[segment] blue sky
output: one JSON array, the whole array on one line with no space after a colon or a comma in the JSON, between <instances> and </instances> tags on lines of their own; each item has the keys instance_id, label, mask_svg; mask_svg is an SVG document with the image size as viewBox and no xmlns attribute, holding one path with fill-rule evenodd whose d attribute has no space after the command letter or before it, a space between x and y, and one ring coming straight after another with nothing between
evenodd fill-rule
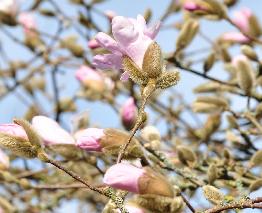
<instances>
[{"instance_id":1,"label":"blue sky","mask_svg":"<svg viewBox=\"0 0 262 213\"><path fill-rule=\"evenodd\" d=\"M153 15L153 22L159 19L170 1L168 0L112 0L95 6L101 11L111 10L114 11L119 15L131 17L135 17L139 14L143 14L146 9L148 8L152 9ZM98 102L91 104L85 101L78 101L78 105L81 112L85 110L89 111L91 122L104 127L114 127L119 126L119 121L117 120L112 121L112 117L116 115L114 111ZM22 116L26 109L26 106L17 103L17 97L13 95L9 95L0 102L0 110L1 114L0 119L0 123L11 122L12 118ZM181 72L181 81L175 89L177 91L183 91L183 96L189 103L193 101L194 97L191 92L193 87L204 81L199 78L185 72ZM201 23L201 30L212 39L215 38L223 32L236 30L224 21L218 22L203 21ZM174 50L177 33L175 30L162 30L157 37L157 41L165 52L168 52ZM0 33L0 40L4 45L6 47L11 58L27 59L30 57L29 53L13 44L7 37ZM67 70L66 75L61 78L60 86L66 86L62 96L69 96L73 94L78 87L78 83L74 78L74 70ZM262 0L243 0L233 9L238 9L244 6L251 8L258 17L261 13L262 7ZM55 28L55 24L51 21L47 21L37 17L37 21L40 28L52 33ZM66 0L58 0L59 4L68 16L75 16L76 10L69 5ZM202 38L196 38L189 48L192 50L210 46ZM57 212L65 213L74 212L75 206L74 202L69 203L65 202ZM181 15L172 15L167 21L168 24L172 24L181 19ZM226 77L224 74L220 75L222 66L218 64L211 74L219 74L222 78ZM105 29L106 21L97 16L94 16L99 23L102 29ZM243 99L233 99L236 101L232 104L237 107L242 103ZM39 100L46 105L48 104L48 100L39 95ZM72 115L68 114L62 117L67 123ZM20 33L22 38L22 33L21 29L12 29L11 32ZM26 8L30 1L28 0L23 3L22 9ZM21 96L22 91L19 88L16 92L17 96ZM240 49L236 48L232 51L238 55ZM5 66L3 62L0 59L0 67ZM22 96L29 102L32 101L26 96ZM86 47L86 41L81 41L84 47ZM196 69L202 70L202 66L196 66ZM76 32L69 31L68 34L72 34ZM47 80L49 80L51 76L47 76ZM47 110L51 110L51 108L47 108ZM106 118L104 113L104 112L106 112Z\"/></svg>"}]
</instances>

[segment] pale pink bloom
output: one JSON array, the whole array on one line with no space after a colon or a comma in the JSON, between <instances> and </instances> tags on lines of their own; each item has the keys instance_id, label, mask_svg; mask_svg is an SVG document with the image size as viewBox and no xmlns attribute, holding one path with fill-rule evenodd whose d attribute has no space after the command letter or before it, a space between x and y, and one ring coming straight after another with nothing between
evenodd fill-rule
<instances>
[{"instance_id":1,"label":"pale pink bloom","mask_svg":"<svg viewBox=\"0 0 262 213\"><path fill-rule=\"evenodd\" d=\"M149 28L146 25L144 17L139 14L136 19L119 16L114 17L112 21L112 32L114 39L108 35L102 32L97 34L96 39L100 46L106 49L111 52L110 54L96 55L94 58L93 64L97 67L103 69L122 69L122 57L125 55L129 56L136 64L138 67L142 68L142 66L144 55L149 45L152 43L158 32L160 27L160 22ZM128 80L128 73L124 73L121 78L121 80Z\"/></svg>"},{"instance_id":2,"label":"pale pink bloom","mask_svg":"<svg viewBox=\"0 0 262 213\"><path fill-rule=\"evenodd\" d=\"M117 16L116 12L115 12L111 10L106 10L104 13L109 20L111 20L116 16Z\"/></svg>"},{"instance_id":3,"label":"pale pink bloom","mask_svg":"<svg viewBox=\"0 0 262 213\"><path fill-rule=\"evenodd\" d=\"M16 15L18 8L18 4L17 0L0 0L0 12L1 12L12 15Z\"/></svg>"},{"instance_id":4,"label":"pale pink bloom","mask_svg":"<svg viewBox=\"0 0 262 213\"><path fill-rule=\"evenodd\" d=\"M203 6L196 2L191 0L187 0L183 5L183 8L188 11L192 12L197 11L207 11L207 8L203 7Z\"/></svg>"},{"instance_id":5,"label":"pale pink bloom","mask_svg":"<svg viewBox=\"0 0 262 213\"><path fill-rule=\"evenodd\" d=\"M228 33L224 33L221 37L222 40L234 43L241 43L239 44L249 43L250 41L250 39L242 34L243 33L237 32L226 32Z\"/></svg>"},{"instance_id":6,"label":"pale pink bloom","mask_svg":"<svg viewBox=\"0 0 262 213\"><path fill-rule=\"evenodd\" d=\"M35 19L32 13L26 12L19 14L18 20L21 25L23 26L25 33L25 34L34 36L35 34L34 30L36 30L37 26Z\"/></svg>"},{"instance_id":7,"label":"pale pink bloom","mask_svg":"<svg viewBox=\"0 0 262 213\"><path fill-rule=\"evenodd\" d=\"M9 158L0 148L0 164L5 168L9 168L9 163L10 165L9 161Z\"/></svg>"},{"instance_id":8,"label":"pale pink bloom","mask_svg":"<svg viewBox=\"0 0 262 213\"><path fill-rule=\"evenodd\" d=\"M139 193L139 179L146 173L143 169L135 167L130 164L123 163L119 163L114 165L107 170L104 176L103 181L105 184L114 188L128 191L136 193Z\"/></svg>"},{"instance_id":9,"label":"pale pink bloom","mask_svg":"<svg viewBox=\"0 0 262 213\"><path fill-rule=\"evenodd\" d=\"M135 104L134 98L132 97L130 97L123 105L121 109L121 115L122 121L124 125L124 126L129 127L133 125L136 119L137 113L137 108Z\"/></svg>"},{"instance_id":10,"label":"pale pink bloom","mask_svg":"<svg viewBox=\"0 0 262 213\"><path fill-rule=\"evenodd\" d=\"M76 144L78 147L87 151L102 151L102 147L100 143L100 139L104 136L104 131L103 129L95 128L86 128L88 129L81 130L75 133Z\"/></svg>"},{"instance_id":11,"label":"pale pink bloom","mask_svg":"<svg viewBox=\"0 0 262 213\"><path fill-rule=\"evenodd\" d=\"M4 133L12 136L20 137L24 139L28 140L27 134L26 133L22 126L21 126L17 124L0 124L0 133Z\"/></svg>"},{"instance_id":12,"label":"pale pink bloom","mask_svg":"<svg viewBox=\"0 0 262 213\"><path fill-rule=\"evenodd\" d=\"M55 121L47 117L43 116L34 116L32 120L32 124L34 128L37 132L42 138L45 145L62 144L75 144L74 138Z\"/></svg>"},{"instance_id":13,"label":"pale pink bloom","mask_svg":"<svg viewBox=\"0 0 262 213\"><path fill-rule=\"evenodd\" d=\"M248 8L242 8L241 10L237 11L234 12L232 20L243 32L248 33L250 29L250 25L249 21L252 16L252 11Z\"/></svg>"},{"instance_id":14,"label":"pale pink bloom","mask_svg":"<svg viewBox=\"0 0 262 213\"><path fill-rule=\"evenodd\" d=\"M88 41L88 47L91 49L95 49L101 46L99 44L95 39L92 39Z\"/></svg>"}]
</instances>

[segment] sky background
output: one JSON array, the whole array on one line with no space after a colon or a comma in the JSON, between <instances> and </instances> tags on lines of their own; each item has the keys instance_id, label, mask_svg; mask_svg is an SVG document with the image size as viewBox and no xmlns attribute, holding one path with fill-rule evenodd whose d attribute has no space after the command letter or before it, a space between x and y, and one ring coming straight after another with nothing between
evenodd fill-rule
<instances>
[{"instance_id":1,"label":"sky background","mask_svg":"<svg viewBox=\"0 0 262 213\"><path fill-rule=\"evenodd\" d=\"M101 11L114 10L116 14L129 17L135 17L139 14L143 14L146 9L152 9L153 15L152 23L160 18L170 2L169 0L111 0L105 3L99 4L95 7ZM120 125L120 121L116 119L112 120L116 115L114 111L100 102L90 103L87 101L78 101L79 112L87 110L89 113L91 122L104 127L116 127ZM21 117L26 110L26 106L16 100L19 95L28 102L32 101L26 96L22 95L22 89L17 89L14 95L10 95L1 100L0 105L0 123L10 123L14 117ZM175 88L177 92L182 92L183 96L188 103L193 102L194 97L192 93L192 88L204 81L200 78L181 71L181 80ZM223 21L217 22L213 22L201 20L201 30L212 39L218 37L222 32L231 31L235 31L235 29L227 23ZM22 59L26 59L30 58L30 53L12 42L0 30L0 41L4 46L8 53L10 58ZM75 70L66 70L65 75L61 76L60 86L65 88L62 93L63 97L73 95L79 86L74 76ZM174 29L160 31L157 40L164 52L169 52L174 50L177 33ZM244 7L249 7L258 17L261 22L262 0L241 0L239 4L232 9L229 14L234 10ZM53 33L56 28L56 23L40 17L36 15L37 23L40 29L44 29L47 33ZM79 8L73 7L65 0L57 1L65 13L71 17L75 17L76 13ZM61 208L55 212L62 213L74 212L77 203L73 202L64 202ZM188 49L192 50L204 47L209 47L209 44L201 38L197 37ZM222 72L223 67L218 63L215 68L209 73L221 77L221 80L227 76ZM106 30L107 24L106 20L94 14L94 18L99 24L101 29ZM165 24L169 25L173 24L181 19L181 15L171 15ZM235 98L233 104L235 108L239 109L244 106L243 99ZM21 35L21 39L23 39L22 28L7 29L17 35ZM63 120L66 124L72 118L72 113L66 113L63 117ZM22 4L21 10L24 10L31 2L31 0L24 0ZM43 97L39 94L39 101L44 105L48 105L48 100ZM239 48L233 48L231 52L235 54L239 54ZM81 44L87 49L87 41L81 40ZM4 61L0 60L0 68L5 66ZM126 97L119 98L119 103L128 98ZM201 70L202 66L196 64L195 68ZM76 33L73 31L67 31L68 35ZM248 210L244 212L259 212L254 210ZM50 76L46 75L47 81L50 81ZM52 109L47 107L46 112ZM261 49L256 50L261 54ZM163 130L160 125L160 130Z\"/></svg>"}]
</instances>

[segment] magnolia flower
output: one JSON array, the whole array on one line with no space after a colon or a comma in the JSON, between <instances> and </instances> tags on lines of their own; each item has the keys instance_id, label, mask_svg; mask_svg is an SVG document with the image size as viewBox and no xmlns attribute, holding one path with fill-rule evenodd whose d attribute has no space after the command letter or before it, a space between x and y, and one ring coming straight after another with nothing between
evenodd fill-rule
<instances>
[{"instance_id":1,"label":"magnolia flower","mask_svg":"<svg viewBox=\"0 0 262 213\"><path fill-rule=\"evenodd\" d=\"M101 139L104 135L104 131L103 129L93 128L88 128L86 129L78 131L75 135L76 143L76 145L80 148L89 151L102 151L102 146L100 142Z\"/></svg>"},{"instance_id":2,"label":"magnolia flower","mask_svg":"<svg viewBox=\"0 0 262 213\"><path fill-rule=\"evenodd\" d=\"M34 31L37 27L37 26L34 16L33 17L32 13L26 12L19 14L18 20L19 22L23 27L26 35L31 36L37 35L36 34L36 32Z\"/></svg>"},{"instance_id":3,"label":"magnolia flower","mask_svg":"<svg viewBox=\"0 0 262 213\"><path fill-rule=\"evenodd\" d=\"M110 78L104 76L99 72L95 70L90 67L86 66L82 66L76 71L75 75L78 80L85 86L93 89L96 91L98 91L103 92L106 88L110 90L113 89L114 85L114 84Z\"/></svg>"},{"instance_id":4,"label":"magnolia flower","mask_svg":"<svg viewBox=\"0 0 262 213\"><path fill-rule=\"evenodd\" d=\"M131 129L133 126L136 120L137 112L137 108L135 104L134 99L133 97L130 97L123 105L121 108L121 117L123 125L128 129Z\"/></svg>"},{"instance_id":5,"label":"magnolia flower","mask_svg":"<svg viewBox=\"0 0 262 213\"><path fill-rule=\"evenodd\" d=\"M241 43L239 44L249 43L251 40L247 37L242 34L243 33L237 32L226 32L228 33L224 33L220 38L224 41L226 41L232 43Z\"/></svg>"},{"instance_id":6,"label":"magnolia flower","mask_svg":"<svg viewBox=\"0 0 262 213\"><path fill-rule=\"evenodd\" d=\"M97 34L96 39L100 46L106 49L112 53L108 53L110 54L96 55L94 58L93 64L97 67L103 69L122 69L122 57L126 55L130 57L136 65L140 68L142 68L143 59L146 51L150 44L152 43L158 32L160 27L160 22L149 28L146 25L144 17L138 14L137 19L130 18L126 18L121 16L115 16L112 21L112 32L114 39L108 35L102 32ZM127 80L129 76L127 72L126 72L121 75L121 80Z\"/></svg>"},{"instance_id":7,"label":"magnolia flower","mask_svg":"<svg viewBox=\"0 0 262 213\"><path fill-rule=\"evenodd\" d=\"M18 4L16 0L1 0L0 3L0 12L2 12L6 14L15 15L17 12L18 8Z\"/></svg>"},{"instance_id":8,"label":"magnolia flower","mask_svg":"<svg viewBox=\"0 0 262 213\"><path fill-rule=\"evenodd\" d=\"M248 8L242 8L241 10L237 11L235 11L233 15L234 17L232 18L232 22L238 26L243 32L248 33L250 30L250 25L249 21L252 16L252 11Z\"/></svg>"},{"instance_id":9,"label":"magnolia flower","mask_svg":"<svg viewBox=\"0 0 262 213\"><path fill-rule=\"evenodd\" d=\"M32 126L41 137L42 138L45 145L62 144L75 144L74 138L66 131L62 128L60 126L57 122L47 117L43 116L34 116L32 120Z\"/></svg>"},{"instance_id":10,"label":"magnolia flower","mask_svg":"<svg viewBox=\"0 0 262 213\"><path fill-rule=\"evenodd\" d=\"M91 49L95 49L101 46L99 44L95 39L92 39L88 41L88 47Z\"/></svg>"},{"instance_id":11,"label":"magnolia flower","mask_svg":"<svg viewBox=\"0 0 262 213\"><path fill-rule=\"evenodd\" d=\"M21 126L17 124L0 124L0 133L8 134L9 135L22 138L28 140L27 134L26 133L22 126Z\"/></svg>"},{"instance_id":12,"label":"magnolia flower","mask_svg":"<svg viewBox=\"0 0 262 213\"><path fill-rule=\"evenodd\" d=\"M104 176L103 181L105 184L114 188L128 191L139 194L153 194L162 196L173 197L174 193L173 194L172 186L167 182L165 177L155 172L149 168L139 168L127 163L120 163L114 165L107 170Z\"/></svg>"},{"instance_id":13,"label":"magnolia flower","mask_svg":"<svg viewBox=\"0 0 262 213\"><path fill-rule=\"evenodd\" d=\"M0 148L0 170L3 169L7 169L9 166L9 158Z\"/></svg>"}]
</instances>

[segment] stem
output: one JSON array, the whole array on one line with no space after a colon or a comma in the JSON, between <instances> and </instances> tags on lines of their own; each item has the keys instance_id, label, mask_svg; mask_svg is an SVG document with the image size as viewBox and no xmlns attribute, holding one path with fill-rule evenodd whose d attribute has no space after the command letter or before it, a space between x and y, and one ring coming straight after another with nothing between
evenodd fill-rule
<instances>
[{"instance_id":1,"label":"stem","mask_svg":"<svg viewBox=\"0 0 262 213\"><path fill-rule=\"evenodd\" d=\"M250 208L254 209L255 208L262 209L262 197L258 197L254 199L243 200L245 201L241 200L240 201L224 205L218 205L208 210L204 211L204 213L217 213L221 212L225 210L236 209L243 209Z\"/></svg>"},{"instance_id":2,"label":"stem","mask_svg":"<svg viewBox=\"0 0 262 213\"><path fill-rule=\"evenodd\" d=\"M196 211L186 198L181 192L180 195L181 196L183 200L191 211L191 212L195 213Z\"/></svg>"},{"instance_id":3,"label":"stem","mask_svg":"<svg viewBox=\"0 0 262 213\"><path fill-rule=\"evenodd\" d=\"M151 83L150 79L147 85L144 89L142 93L142 103L139 110L138 117L134 126L132 129L127 141L123 147L120 151L120 152L117 159L117 163L120 163L123 158L124 154L126 150L130 144L132 140L132 139L141 125L144 123L146 115L144 110L146 105L147 101L152 94L155 90L155 85L153 81Z\"/></svg>"}]
</instances>

